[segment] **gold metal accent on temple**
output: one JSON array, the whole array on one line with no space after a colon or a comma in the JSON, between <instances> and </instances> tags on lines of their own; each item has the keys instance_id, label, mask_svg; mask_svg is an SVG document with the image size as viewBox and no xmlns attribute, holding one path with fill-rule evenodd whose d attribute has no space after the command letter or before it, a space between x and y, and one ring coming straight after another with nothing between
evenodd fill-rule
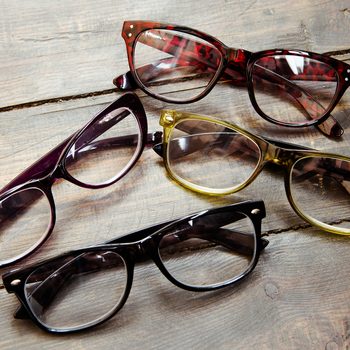
<instances>
[{"instance_id":1,"label":"gold metal accent on temple","mask_svg":"<svg viewBox=\"0 0 350 350\"><path fill-rule=\"evenodd\" d=\"M165 122L170 124L174 122L174 117L170 114L166 113L168 114L165 114L164 119Z\"/></svg>"}]
</instances>

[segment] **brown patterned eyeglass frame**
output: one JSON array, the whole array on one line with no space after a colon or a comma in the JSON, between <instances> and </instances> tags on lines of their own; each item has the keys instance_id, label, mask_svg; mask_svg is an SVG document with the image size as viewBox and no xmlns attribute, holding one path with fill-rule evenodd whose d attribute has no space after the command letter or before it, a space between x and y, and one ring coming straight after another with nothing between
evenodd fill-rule
<instances>
[{"instance_id":1,"label":"brown patterned eyeglass frame","mask_svg":"<svg viewBox=\"0 0 350 350\"><path fill-rule=\"evenodd\" d=\"M197 101L206 96L220 79L225 79L238 86L246 85L252 105L259 115L268 121L278 125L292 127L303 127L313 125L317 126L324 134L334 137L340 137L343 133L343 129L331 113L347 89L350 85L350 65L324 54L320 54L299 50L287 50L281 49L267 50L254 53L246 50L228 47L216 38L197 30L182 26L146 21L126 21L123 26L122 33L126 46L130 71L115 78L113 82L119 89L124 90L139 88L151 96L163 101L175 103L189 103ZM206 86L195 97L176 99L152 92L152 86L160 76L164 74L165 65L173 69L190 67L198 74L211 72L211 77ZM277 89L281 99L292 99L302 112L304 120L294 122L278 120L265 112L257 101L255 84ZM135 67L135 50L136 46L139 42L171 56L148 65L139 67ZM311 81L321 83L332 83L334 88L329 96L325 106L319 101L317 92L312 93L295 83L296 79L306 83ZM286 74L287 58L292 56L296 61L303 59L310 64L304 66L304 71L294 75L289 70ZM171 62L175 55L177 62ZM162 82L170 84L169 79Z\"/></svg>"}]
</instances>

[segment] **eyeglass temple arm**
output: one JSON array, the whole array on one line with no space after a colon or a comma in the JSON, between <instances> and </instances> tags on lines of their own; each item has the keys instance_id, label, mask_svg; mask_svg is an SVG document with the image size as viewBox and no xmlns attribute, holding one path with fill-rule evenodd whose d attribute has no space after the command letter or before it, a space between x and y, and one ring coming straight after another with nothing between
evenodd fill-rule
<instances>
[{"instance_id":1,"label":"eyeglass temple arm","mask_svg":"<svg viewBox=\"0 0 350 350\"><path fill-rule=\"evenodd\" d=\"M334 179L350 194L350 179L350 167L345 162L343 168L327 166L327 169L325 169L325 173L329 173L327 174ZM193 142L189 140L186 143L187 137L182 137L177 144L173 140L173 157L187 155L197 151L197 150L202 148L203 144L200 140L196 142ZM292 150L303 150L316 151L314 149L304 146L286 142L272 139L271 138L263 137L266 141L280 148ZM163 145L164 144L160 143L153 146L153 150L160 156L164 158ZM313 170L310 171L302 175L304 179L310 178L317 174L321 173ZM193 128L190 132L196 132Z\"/></svg>"},{"instance_id":2,"label":"eyeglass temple arm","mask_svg":"<svg viewBox=\"0 0 350 350\"><path fill-rule=\"evenodd\" d=\"M296 168L294 171L295 173L295 180L309 180L317 176L321 176L325 178L330 178L335 181L348 193L350 193L350 167L349 162L340 160L332 159L333 160L328 159L318 158L318 160L314 167L318 170L311 169L306 172L301 171L299 175ZM316 178L318 183L319 179L320 178ZM335 164L340 161L340 164Z\"/></svg>"},{"instance_id":3,"label":"eyeglass temple arm","mask_svg":"<svg viewBox=\"0 0 350 350\"><path fill-rule=\"evenodd\" d=\"M308 150L314 150L314 149L304 146L286 142L273 139L264 136L263 138L270 143L278 147L289 149ZM182 148L186 148L186 154L195 152L196 151L204 144L202 143L186 143L182 142ZM153 146L153 148L154 152L158 154L159 156L163 158L164 156L164 148L163 143L158 143ZM196 133L196 130L192 128L190 132ZM176 126L181 130L180 125ZM199 129L198 132L200 133L203 131ZM176 155L176 149L174 152L175 152ZM185 131L187 130L182 130ZM181 138L184 139L186 138Z\"/></svg>"},{"instance_id":4,"label":"eyeglass temple arm","mask_svg":"<svg viewBox=\"0 0 350 350\"><path fill-rule=\"evenodd\" d=\"M167 33L160 33L159 31L153 30L158 36L152 37L152 41L141 36L139 40L145 44L175 56L180 54L181 59L189 65L199 66L203 63L206 68L216 69L217 65L214 61L217 57L215 49L207 45L175 35ZM308 111L312 106L324 110L324 107L312 96L295 84L275 73L274 81L279 77L284 85L287 81L288 89L283 89L288 93L296 100L309 116L313 119ZM326 120L316 126L321 132L328 136L335 137L340 137L344 131L338 121L331 115ZM242 67L242 62L236 62L230 61L228 66L224 73L224 77L228 78L234 83L238 84L246 81L244 67ZM117 77L113 81L114 85L123 90L136 89L137 85L130 71L125 74ZM160 69L156 66L151 64L138 68L139 73L147 72L147 82L158 76L164 69ZM167 45L164 36L170 42L174 39L178 42L185 43L183 47L194 46L193 53L190 51L185 51L175 45ZM158 65L170 60L169 57L159 60ZM203 50L203 47L207 48L204 51L207 57L200 54ZM238 57L247 55L250 52L246 51L244 55ZM236 50L239 54L243 50Z\"/></svg>"},{"instance_id":5,"label":"eyeglass temple arm","mask_svg":"<svg viewBox=\"0 0 350 350\"><path fill-rule=\"evenodd\" d=\"M253 251L254 241L252 235L244 232L236 231L238 230L233 231L229 229L219 228L214 228L210 231L198 232L190 232L185 239L196 238L206 240L222 246L237 253L245 255L251 255ZM268 245L269 241L264 238L261 238L262 246L262 250ZM171 245L171 243L168 244Z\"/></svg>"},{"instance_id":6,"label":"eyeglass temple arm","mask_svg":"<svg viewBox=\"0 0 350 350\"><path fill-rule=\"evenodd\" d=\"M56 164L62 152L70 141L71 137L69 137L56 147L42 157L37 161L27 168L10 182L0 190L0 194L4 193L10 189L15 187L21 184L23 184L34 178L38 178L43 177L51 172Z\"/></svg>"},{"instance_id":7,"label":"eyeglass temple arm","mask_svg":"<svg viewBox=\"0 0 350 350\"><path fill-rule=\"evenodd\" d=\"M79 150L79 153L84 152L103 149L112 148L123 146L132 146L138 144L139 137L138 133L129 135L114 137L109 138L92 142L85 146L83 149ZM147 138L145 144L146 147L151 147L158 143L162 140L162 134L159 130L155 132L147 134ZM67 161L74 161L74 160L71 154L67 154Z\"/></svg>"},{"instance_id":8,"label":"eyeglass temple arm","mask_svg":"<svg viewBox=\"0 0 350 350\"><path fill-rule=\"evenodd\" d=\"M105 242L105 244L127 243L135 241L140 241L146 238L161 229L165 227L174 222L175 221L168 221L148 228L125 235L111 241ZM218 231L214 238L213 236L211 240L226 247L230 249L237 247L241 239L232 236L236 235L239 237L245 237L246 235L236 231L232 232L232 230L221 228L217 226L215 227L210 227L210 229L214 229ZM223 226L236 221L240 218L236 218L233 213L229 213L225 221L221 220L219 224ZM266 239L263 239L263 249L267 246L268 242ZM189 228L184 232L189 232L192 230ZM243 239L242 243L245 241ZM240 217L243 218L243 216Z\"/></svg>"}]
</instances>

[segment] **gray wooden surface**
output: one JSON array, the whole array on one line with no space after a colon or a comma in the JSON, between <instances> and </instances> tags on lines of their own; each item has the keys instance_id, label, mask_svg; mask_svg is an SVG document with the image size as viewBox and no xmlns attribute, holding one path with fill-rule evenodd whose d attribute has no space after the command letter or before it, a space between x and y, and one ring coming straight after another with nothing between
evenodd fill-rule
<instances>
[{"instance_id":1,"label":"gray wooden surface","mask_svg":"<svg viewBox=\"0 0 350 350\"><path fill-rule=\"evenodd\" d=\"M306 228L287 203L282 176L265 171L245 190L235 195L218 198L210 198L187 191L170 181L157 155L151 150L146 150L137 165L122 181L106 189L97 191L85 190L65 182L53 187L57 210L57 222L50 240L37 254L24 262L32 262L73 248L104 241L139 228L206 208L253 198L265 200L268 215L263 224L263 231L268 233L269 244L252 275L239 285L221 292L198 294L184 291L173 286L154 267L136 267L133 287L127 303L118 315L100 327L80 334L60 337L46 334L28 321L13 319L12 315L18 303L15 297L0 288L0 349L37 348L53 349L57 348L88 349L92 348L123 349L177 348L186 349L208 348L233 349L350 349L350 243L349 238L327 234L313 228ZM127 70L126 52L120 35L123 19L150 19L187 25L210 33L229 45L255 51L274 47L297 48L320 52L350 50L350 1L305 0L288 3L274 0L262 1L199 1L86 1L20 1L0 0L1 17L0 54L0 186L4 185L22 170L89 120L97 111L121 94L113 91L112 79ZM346 94L334 113L345 129L345 134L341 142L330 141L314 129L293 132L273 126L259 118L251 106L246 91L219 85L203 100L191 105L176 106L153 100L138 91L146 110L151 131L159 130L158 121L160 108L175 108L223 118L255 132L350 156L350 91ZM350 63L350 54L338 56Z\"/></svg>"}]
</instances>

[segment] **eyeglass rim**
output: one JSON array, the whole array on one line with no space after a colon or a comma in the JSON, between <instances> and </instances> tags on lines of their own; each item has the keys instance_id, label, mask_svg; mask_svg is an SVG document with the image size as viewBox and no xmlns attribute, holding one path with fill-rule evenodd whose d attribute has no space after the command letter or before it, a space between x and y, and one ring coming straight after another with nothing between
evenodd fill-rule
<instances>
[{"instance_id":1,"label":"eyeglass rim","mask_svg":"<svg viewBox=\"0 0 350 350\"><path fill-rule=\"evenodd\" d=\"M126 46L129 66L131 74L141 90L147 94L157 99L165 102L183 104L195 102L206 96L213 88L222 75L223 69L227 63L230 49L219 40L212 36L198 30L183 26L167 24L163 24L158 22L140 21L125 21L122 30L122 36L125 42ZM143 32L154 29L167 30L172 30L195 36L196 36L202 40L206 41L217 49L221 56L220 63L215 74L211 79L209 83L201 93L192 98L184 100L173 99L154 93L145 86L139 78L136 72L134 61L134 54L139 35L140 36ZM129 34L133 34L130 37Z\"/></svg>"},{"instance_id":2,"label":"eyeglass rim","mask_svg":"<svg viewBox=\"0 0 350 350\"><path fill-rule=\"evenodd\" d=\"M248 186L259 174L264 167L263 156L263 151L266 147L267 144L264 139L247 131L236 125L225 121L208 116L174 110L161 110L160 123L164 130L163 139L163 156L165 167L171 178L181 185L193 191L208 195L227 195L238 192ZM169 140L173 129L180 123L188 120L197 120L217 124L233 130L246 137L257 146L259 153L259 159L255 168L250 177L240 184L229 188L222 189L214 189L207 187L196 185L184 180L173 172L168 158ZM169 124L169 115L173 118Z\"/></svg>"},{"instance_id":3,"label":"eyeglass rim","mask_svg":"<svg viewBox=\"0 0 350 350\"><path fill-rule=\"evenodd\" d=\"M21 306L33 322L42 329L51 333L73 333L94 327L105 322L115 315L122 307L125 303L131 290L135 260L132 258L133 251L138 249L138 242L133 239L146 236L160 240L163 235L167 234L166 230L172 226L201 216L210 215L222 212L242 212L250 219L254 227L255 245L255 249L254 260L244 274L237 279L223 283L219 286L215 286L207 288L192 287L181 283L173 278L169 279L169 273L161 262L157 247L153 250L154 254L158 256L159 261L152 255L150 257L169 281L183 289L194 291L207 291L225 287L236 283L248 275L255 267L259 259L260 253L269 242L262 238L261 231L261 223L266 214L264 202L260 200L250 200L232 204L222 207L218 207L204 210L188 215L184 217L148 227L144 229L127 234L112 241L67 252L54 257L6 272L2 277L4 285L8 293L14 293L20 301ZM105 318L97 323L71 329L57 329L49 327L42 323L30 308L25 292L25 285L28 277L36 270L58 259L62 259L67 256L73 255L77 255L88 252L100 251L102 250L115 252L124 259L127 272L127 281L126 288L118 306ZM126 245L124 244L130 236L133 241ZM267 241L264 246L263 240ZM151 232L154 227L155 231Z\"/></svg>"},{"instance_id":4,"label":"eyeglass rim","mask_svg":"<svg viewBox=\"0 0 350 350\"><path fill-rule=\"evenodd\" d=\"M312 158L329 158L342 161L346 161L350 163L350 158L340 155L329 153L313 153L311 154L307 154L297 159L290 165L288 173L285 178L285 184L286 192L288 200L297 214L306 221L312 224L312 225L330 233L347 236L350 236L350 228L339 228L335 226L330 225L319 220L309 215L301 210L297 204L293 195L292 186L293 170L297 163L305 159Z\"/></svg>"},{"instance_id":5,"label":"eyeglass rim","mask_svg":"<svg viewBox=\"0 0 350 350\"><path fill-rule=\"evenodd\" d=\"M27 190L34 189L40 191L46 199L50 208L50 220L48 224L45 232L40 237L31 247L27 249L23 252L11 258L0 260L0 268L8 266L23 259L37 251L47 240L51 234L55 225L56 221L56 215L55 204L52 193L46 186L46 185L39 181L34 182L25 184L19 188L0 200L5 200L16 194Z\"/></svg>"},{"instance_id":6,"label":"eyeglass rim","mask_svg":"<svg viewBox=\"0 0 350 350\"><path fill-rule=\"evenodd\" d=\"M140 100L135 93L126 93L106 107L87 123L83 128L79 130L69 142L62 153L58 162L61 166L61 170L63 178L83 188L96 189L107 187L115 183L127 174L136 163L140 157L146 144L148 128L146 113ZM100 184L90 184L80 181L71 175L67 169L65 163L66 157L74 143L79 139L81 135L101 118L102 113L107 114L119 108L127 109L135 118L137 122L139 130L139 138L136 150L129 162L125 165L123 169L112 178Z\"/></svg>"},{"instance_id":7,"label":"eyeglass rim","mask_svg":"<svg viewBox=\"0 0 350 350\"><path fill-rule=\"evenodd\" d=\"M286 144L290 147L283 147L273 144L273 140L262 137L251 133L234 124L208 116L174 110L161 110L160 123L164 130L163 139L163 158L166 169L170 177L181 186L187 188L192 191L208 195L228 195L238 192L253 182L263 169L268 161L266 157L271 150L267 149L273 147L290 151L293 157L289 163L282 165L286 170L284 178L284 185L287 198L292 208L300 217L311 225L330 233L345 235L350 235L350 230L332 229L326 224L320 225L318 220L313 219L302 213L296 204L292 197L290 183L290 178L293 166L300 160L305 158L312 157L334 158L350 163L350 157L337 154L304 148L300 145L296 145L290 144ZM170 137L172 130L176 125L185 120L195 120L208 122L224 126L241 134L257 144L260 151L261 157L255 169L249 178L240 185L224 191L209 189L185 181L180 177L176 176L173 172L169 163L168 154L168 146ZM169 120L169 115L174 118Z\"/></svg>"}]
</instances>

